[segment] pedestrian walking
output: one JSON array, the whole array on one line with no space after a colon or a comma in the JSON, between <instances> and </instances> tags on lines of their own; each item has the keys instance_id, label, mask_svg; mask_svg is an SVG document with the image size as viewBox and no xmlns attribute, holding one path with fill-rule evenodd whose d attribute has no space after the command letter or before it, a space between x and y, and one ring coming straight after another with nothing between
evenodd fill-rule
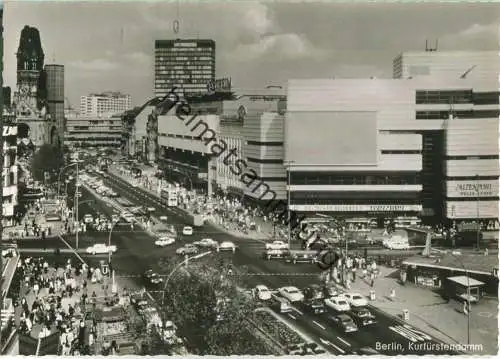
<instances>
[{"instance_id":1,"label":"pedestrian walking","mask_svg":"<svg viewBox=\"0 0 500 359\"><path fill-rule=\"evenodd\" d=\"M375 278L375 276L373 272L370 275L370 287L372 287L373 289Z\"/></svg>"}]
</instances>

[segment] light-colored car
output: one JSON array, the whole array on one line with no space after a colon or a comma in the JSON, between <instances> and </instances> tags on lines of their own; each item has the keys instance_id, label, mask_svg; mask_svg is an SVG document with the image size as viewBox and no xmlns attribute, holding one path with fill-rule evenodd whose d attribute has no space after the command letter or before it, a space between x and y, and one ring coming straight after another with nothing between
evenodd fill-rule
<instances>
[{"instance_id":1,"label":"light-colored car","mask_svg":"<svg viewBox=\"0 0 500 359\"><path fill-rule=\"evenodd\" d=\"M216 241L210 238L204 238L199 241L195 241L193 244L200 247L207 248L217 248L219 245L220 244Z\"/></svg>"},{"instance_id":2,"label":"light-colored car","mask_svg":"<svg viewBox=\"0 0 500 359\"><path fill-rule=\"evenodd\" d=\"M85 224L93 223L94 220L91 214L85 214L83 218Z\"/></svg>"},{"instance_id":3,"label":"light-colored car","mask_svg":"<svg viewBox=\"0 0 500 359\"><path fill-rule=\"evenodd\" d=\"M350 306L346 298L342 296L338 295L340 296L336 296L324 299L325 304L328 308L332 309L338 312L345 312L350 310Z\"/></svg>"},{"instance_id":4,"label":"light-colored car","mask_svg":"<svg viewBox=\"0 0 500 359\"><path fill-rule=\"evenodd\" d=\"M236 246L233 242L229 241L222 241L217 248L217 252L224 251L231 251L234 253L236 250Z\"/></svg>"},{"instance_id":5,"label":"light-colored car","mask_svg":"<svg viewBox=\"0 0 500 359\"><path fill-rule=\"evenodd\" d=\"M191 244L187 244L182 247L177 249L176 252L176 254L181 255L186 255L197 254L199 251L197 247L195 245Z\"/></svg>"},{"instance_id":6,"label":"light-colored car","mask_svg":"<svg viewBox=\"0 0 500 359\"><path fill-rule=\"evenodd\" d=\"M257 285L254 289L253 291L254 295L255 298L262 301L266 301L271 299L272 298L272 294L270 290L264 285Z\"/></svg>"},{"instance_id":7,"label":"light-colored car","mask_svg":"<svg viewBox=\"0 0 500 359\"><path fill-rule=\"evenodd\" d=\"M114 223L118 222L120 217L118 215L114 214L111 216L111 221Z\"/></svg>"},{"instance_id":8,"label":"light-colored car","mask_svg":"<svg viewBox=\"0 0 500 359\"><path fill-rule=\"evenodd\" d=\"M182 232L183 235L193 235L193 228L189 226L184 226Z\"/></svg>"},{"instance_id":9,"label":"light-colored car","mask_svg":"<svg viewBox=\"0 0 500 359\"><path fill-rule=\"evenodd\" d=\"M172 244L175 243L175 238L171 237L164 237L155 241L155 245L161 247L167 246Z\"/></svg>"},{"instance_id":10,"label":"light-colored car","mask_svg":"<svg viewBox=\"0 0 500 359\"><path fill-rule=\"evenodd\" d=\"M128 223L129 221L129 223L134 221L135 220L135 216L131 213L127 212L122 214L122 218L124 218Z\"/></svg>"},{"instance_id":11,"label":"light-colored car","mask_svg":"<svg viewBox=\"0 0 500 359\"><path fill-rule=\"evenodd\" d=\"M287 286L279 289L278 292L281 296L293 303L294 302L299 302L304 300L304 294L296 287L291 286Z\"/></svg>"},{"instance_id":12,"label":"light-colored car","mask_svg":"<svg viewBox=\"0 0 500 359\"><path fill-rule=\"evenodd\" d=\"M105 244L101 243L97 243L99 244L94 244L94 245L87 248L86 251L89 254L94 254L92 255L99 254L105 254L112 253L116 252L117 248L117 247L113 245L109 246Z\"/></svg>"},{"instance_id":13,"label":"light-colored car","mask_svg":"<svg viewBox=\"0 0 500 359\"><path fill-rule=\"evenodd\" d=\"M283 241L274 241L270 243L266 243L265 248L268 250L275 250L288 249L288 244Z\"/></svg>"},{"instance_id":14,"label":"light-colored car","mask_svg":"<svg viewBox=\"0 0 500 359\"><path fill-rule=\"evenodd\" d=\"M342 295L346 298L346 299L350 306L355 307L361 307L369 305L367 299L360 294L358 293L346 293Z\"/></svg>"}]
</instances>

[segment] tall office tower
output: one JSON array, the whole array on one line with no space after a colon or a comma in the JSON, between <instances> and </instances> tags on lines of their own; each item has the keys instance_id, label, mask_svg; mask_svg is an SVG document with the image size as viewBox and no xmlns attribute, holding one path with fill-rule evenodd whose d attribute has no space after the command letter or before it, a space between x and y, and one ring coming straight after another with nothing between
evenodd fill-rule
<instances>
[{"instance_id":1,"label":"tall office tower","mask_svg":"<svg viewBox=\"0 0 500 359\"><path fill-rule=\"evenodd\" d=\"M211 40L179 39L174 40L155 40L155 97L165 96L173 87L178 87L178 93L187 96L206 92L208 82L215 80L215 41Z\"/></svg>"},{"instance_id":2,"label":"tall office tower","mask_svg":"<svg viewBox=\"0 0 500 359\"><path fill-rule=\"evenodd\" d=\"M61 147L64 145L64 130L65 132L64 123L64 66L57 64L45 65L48 112L51 118L52 125L54 125L51 130L50 137L51 143L56 144Z\"/></svg>"},{"instance_id":3,"label":"tall office tower","mask_svg":"<svg viewBox=\"0 0 500 359\"><path fill-rule=\"evenodd\" d=\"M86 96L81 96L80 109L80 116L97 116L121 113L132 108L131 100L131 96L127 94L123 94L119 92L106 92L98 94L90 94Z\"/></svg>"},{"instance_id":4,"label":"tall office tower","mask_svg":"<svg viewBox=\"0 0 500 359\"><path fill-rule=\"evenodd\" d=\"M48 142L48 127L46 121L46 99L45 76L43 69L44 61L44 55L38 29L26 26L22 29L21 33L17 55L17 90L14 97L15 109L18 124L19 136L29 138L36 147Z\"/></svg>"}]
</instances>

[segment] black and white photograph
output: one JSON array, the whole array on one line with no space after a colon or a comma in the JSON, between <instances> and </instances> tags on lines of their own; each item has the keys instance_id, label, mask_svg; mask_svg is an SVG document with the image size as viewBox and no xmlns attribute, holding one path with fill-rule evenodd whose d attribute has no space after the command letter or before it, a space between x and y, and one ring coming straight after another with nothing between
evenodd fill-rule
<instances>
[{"instance_id":1,"label":"black and white photograph","mask_svg":"<svg viewBox=\"0 0 500 359\"><path fill-rule=\"evenodd\" d=\"M0 238L2 254L0 355L13 356L205 356L461 355L498 356L500 60L500 7L499 3L298 1L133 1L42 1L6 0L0 2L1 28L0 159L3 163Z\"/></svg>"}]
</instances>

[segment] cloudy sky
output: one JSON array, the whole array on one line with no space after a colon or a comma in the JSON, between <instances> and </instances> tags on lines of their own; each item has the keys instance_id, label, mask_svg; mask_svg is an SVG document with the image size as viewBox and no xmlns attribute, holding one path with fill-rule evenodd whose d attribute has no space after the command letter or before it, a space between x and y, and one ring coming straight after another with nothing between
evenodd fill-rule
<instances>
[{"instance_id":1,"label":"cloudy sky","mask_svg":"<svg viewBox=\"0 0 500 359\"><path fill-rule=\"evenodd\" d=\"M16 81L15 56L22 27L27 24L40 30L46 63L58 63L66 65L66 93L73 107L79 107L79 96L92 92L118 90L131 94L133 103L138 106L153 95L153 51L155 39L190 38L210 38L216 41L217 77L231 76L234 86L240 88L262 88L270 84L285 84L288 78L335 77L391 77L393 57L402 51L425 50L425 39L439 38L439 50L499 50L500 4L361 4L285 2L261 3L252 1L198 2L174 1L165 3L153 2L44 2L7 1L4 6L4 84L14 87ZM180 30L178 36L173 33L173 20L180 19Z\"/></svg>"}]
</instances>

